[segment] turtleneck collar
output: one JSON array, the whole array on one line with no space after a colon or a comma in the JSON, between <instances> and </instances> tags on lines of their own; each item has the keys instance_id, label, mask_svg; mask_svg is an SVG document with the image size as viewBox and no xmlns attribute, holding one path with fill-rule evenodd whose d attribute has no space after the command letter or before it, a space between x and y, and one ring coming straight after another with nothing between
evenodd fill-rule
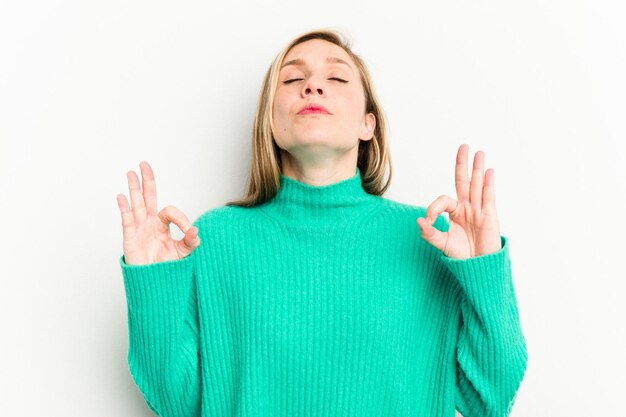
<instances>
[{"instance_id":1,"label":"turtleneck collar","mask_svg":"<svg viewBox=\"0 0 626 417\"><path fill-rule=\"evenodd\" d=\"M280 187L276 195L261 207L266 213L282 222L313 226L317 226L338 224L355 219L364 213L378 197L367 193L362 187L361 173L357 166L354 176L334 183L322 186L316 186L307 184L291 178L281 173L280 180Z\"/></svg>"}]
</instances>

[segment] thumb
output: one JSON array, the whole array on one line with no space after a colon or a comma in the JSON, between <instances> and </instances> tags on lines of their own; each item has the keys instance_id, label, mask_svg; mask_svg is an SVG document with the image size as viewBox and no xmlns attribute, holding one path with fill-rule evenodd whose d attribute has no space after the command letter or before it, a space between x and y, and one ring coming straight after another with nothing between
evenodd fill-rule
<instances>
[{"instance_id":1,"label":"thumb","mask_svg":"<svg viewBox=\"0 0 626 417\"><path fill-rule=\"evenodd\" d=\"M184 257L189 255L192 251L200 245L200 238L198 235L198 229L194 226L190 226L183 238L176 242L178 248L178 252Z\"/></svg>"},{"instance_id":2,"label":"thumb","mask_svg":"<svg viewBox=\"0 0 626 417\"><path fill-rule=\"evenodd\" d=\"M419 217L416 221L420 229L421 237L426 241L438 249L442 251L444 250L447 236L447 232L442 232L432 226L432 219L430 220L424 217Z\"/></svg>"}]
</instances>

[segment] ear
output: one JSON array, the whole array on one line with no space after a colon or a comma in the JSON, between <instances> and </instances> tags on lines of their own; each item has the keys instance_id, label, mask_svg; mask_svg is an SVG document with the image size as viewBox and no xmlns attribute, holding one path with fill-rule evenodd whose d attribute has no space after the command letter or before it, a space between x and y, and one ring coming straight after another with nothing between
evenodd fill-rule
<instances>
[{"instance_id":1,"label":"ear","mask_svg":"<svg viewBox=\"0 0 626 417\"><path fill-rule=\"evenodd\" d=\"M363 125L362 125L359 137L360 139L365 141L373 139L374 132L376 125L376 118L373 113L369 113L365 116Z\"/></svg>"}]
</instances>

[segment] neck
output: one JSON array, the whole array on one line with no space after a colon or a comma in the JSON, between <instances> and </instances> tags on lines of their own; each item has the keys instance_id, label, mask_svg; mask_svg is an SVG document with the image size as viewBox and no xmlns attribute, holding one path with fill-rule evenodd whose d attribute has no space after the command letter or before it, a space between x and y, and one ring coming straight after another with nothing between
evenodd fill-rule
<instances>
[{"instance_id":1,"label":"neck","mask_svg":"<svg viewBox=\"0 0 626 417\"><path fill-rule=\"evenodd\" d=\"M272 217L284 223L311 226L331 226L353 220L365 212L378 197L367 193L362 187L360 171L357 166L355 173L352 177L326 185L320 186L310 185L281 174L280 181L280 188L274 197L263 205L263 209Z\"/></svg>"}]
</instances>

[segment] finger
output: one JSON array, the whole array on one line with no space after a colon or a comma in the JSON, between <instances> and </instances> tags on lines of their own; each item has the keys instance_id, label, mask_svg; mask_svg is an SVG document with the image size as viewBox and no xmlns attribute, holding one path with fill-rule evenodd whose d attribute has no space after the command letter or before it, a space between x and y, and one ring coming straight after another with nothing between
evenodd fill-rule
<instances>
[{"instance_id":1,"label":"finger","mask_svg":"<svg viewBox=\"0 0 626 417\"><path fill-rule=\"evenodd\" d=\"M129 240L135 233L134 217L132 211L126 198L123 194L117 194L117 201L121 214L122 223L123 229L123 237L124 241Z\"/></svg>"},{"instance_id":2,"label":"finger","mask_svg":"<svg viewBox=\"0 0 626 417\"><path fill-rule=\"evenodd\" d=\"M478 151L475 155L473 165L472 177L470 187L470 203L475 214L480 214L482 210L482 201L484 177L484 152Z\"/></svg>"},{"instance_id":3,"label":"finger","mask_svg":"<svg viewBox=\"0 0 626 417\"><path fill-rule=\"evenodd\" d=\"M426 241L438 249L443 251L445 249L448 233L439 231L439 230L432 226L432 224L428 222L423 218L419 217L417 220L418 225L420 228L421 237Z\"/></svg>"},{"instance_id":4,"label":"finger","mask_svg":"<svg viewBox=\"0 0 626 417\"><path fill-rule=\"evenodd\" d=\"M131 202L131 209L133 213L136 224L143 222L146 217L146 212L145 205L139 182L137 174L132 170L127 173L129 190L130 194Z\"/></svg>"},{"instance_id":5,"label":"finger","mask_svg":"<svg viewBox=\"0 0 626 417\"><path fill-rule=\"evenodd\" d=\"M496 216L495 199L495 170L491 168L486 171L485 176L485 184L483 194L483 207L482 211L485 215L492 216Z\"/></svg>"},{"instance_id":6,"label":"finger","mask_svg":"<svg viewBox=\"0 0 626 417\"><path fill-rule=\"evenodd\" d=\"M188 230L192 225L186 215L175 206L170 205L162 209L158 214L159 219L162 221L164 228L169 229L169 224L173 223L178 226L181 231L186 234Z\"/></svg>"},{"instance_id":7,"label":"finger","mask_svg":"<svg viewBox=\"0 0 626 417\"><path fill-rule=\"evenodd\" d=\"M146 212L148 216L157 214L157 203L156 186L153 172L150 166L147 161L141 161L140 166L142 177L142 181L143 195L145 203L146 208Z\"/></svg>"},{"instance_id":8,"label":"finger","mask_svg":"<svg viewBox=\"0 0 626 417\"><path fill-rule=\"evenodd\" d=\"M446 195L441 195L434 200L428 207L426 211L426 218L430 221L431 225L442 212L448 212L450 216L460 205L457 201L450 197Z\"/></svg>"},{"instance_id":9,"label":"finger","mask_svg":"<svg viewBox=\"0 0 626 417\"><path fill-rule=\"evenodd\" d=\"M470 197L469 191L470 181L468 175L467 161L469 145L465 144L461 144L457 153L455 172L455 183L457 198L461 204L469 201Z\"/></svg>"},{"instance_id":10,"label":"finger","mask_svg":"<svg viewBox=\"0 0 626 417\"><path fill-rule=\"evenodd\" d=\"M188 230L184 237L176 243L179 245L179 252L181 252L183 256L187 256L191 252L200 245L200 238L198 235L198 231L197 227L193 226L188 229Z\"/></svg>"}]
</instances>

